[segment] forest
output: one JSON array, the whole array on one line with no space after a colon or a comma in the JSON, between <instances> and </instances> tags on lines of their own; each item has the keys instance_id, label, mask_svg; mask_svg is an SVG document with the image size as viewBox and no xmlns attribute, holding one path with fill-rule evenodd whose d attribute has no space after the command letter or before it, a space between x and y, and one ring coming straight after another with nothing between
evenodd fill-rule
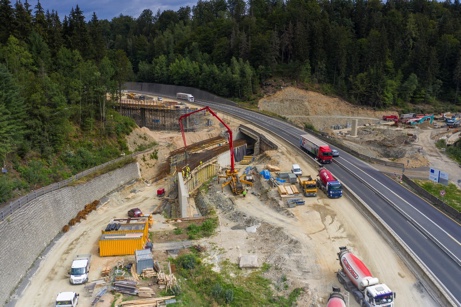
<instances>
[{"instance_id":1,"label":"forest","mask_svg":"<svg viewBox=\"0 0 461 307\"><path fill-rule=\"evenodd\" d=\"M119 115L113 108L125 81L151 82L195 87L238 101L255 101L268 78L281 77L300 87L317 89L326 94L339 96L353 103L380 109L405 107L410 103L435 105L444 110L460 108L461 60L461 5L459 1L393 0L355 0L221 0L199 1L192 7L182 7L177 11L170 10L154 12L146 8L139 16L114 16L111 20L99 19L94 12L90 20L85 20L84 12L77 5L65 16L60 16L51 8L43 8L40 2L0 0L0 128L0 163L3 167L0 176L0 204L26 191L69 177L78 172L114 158L127 151L124 137L134 126L133 121Z\"/></svg>"}]
</instances>

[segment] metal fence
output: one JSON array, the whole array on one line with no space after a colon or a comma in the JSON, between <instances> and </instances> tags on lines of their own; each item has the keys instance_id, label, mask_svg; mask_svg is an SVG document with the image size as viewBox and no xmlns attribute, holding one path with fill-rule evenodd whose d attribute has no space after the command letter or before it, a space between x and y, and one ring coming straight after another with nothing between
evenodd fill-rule
<instances>
[{"instance_id":1,"label":"metal fence","mask_svg":"<svg viewBox=\"0 0 461 307\"><path fill-rule=\"evenodd\" d=\"M124 156L97 166L86 170L71 177L65 180L52 184L31 192L26 195L19 198L11 202L5 206L0 209L0 221L3 221L10 215L15 211L27 205L30 201L50 192L63 188L72 184L81 178L92 174L106 167L119 162L125 159L130 159L144 153L148 152L153 149L148 149L143 151Z\"/></svg>"}]
</instances>

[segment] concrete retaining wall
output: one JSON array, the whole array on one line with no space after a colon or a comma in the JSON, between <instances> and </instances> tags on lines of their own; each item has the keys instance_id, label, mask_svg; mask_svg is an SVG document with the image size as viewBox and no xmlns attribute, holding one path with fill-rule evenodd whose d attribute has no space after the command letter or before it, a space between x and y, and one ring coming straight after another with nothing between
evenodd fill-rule
<instances>
[{"instance_id":1,"label":"concrete retaining wall","mask_svg":"<svg viewBox=\"0 0 461 307\"><path fill-rule=\"evenodd\" d=\"M138 163L132 163L122 168L100 176L84 184L66 187L43 195L31 201L14 212L6 219L0 223L0 275L1 279L0 286L0 305L4 304L40 254L60 232L63 226L67 224L85 205L101 198L121 186L135 179L140 178Z\"/></svg>"}]
</instances>

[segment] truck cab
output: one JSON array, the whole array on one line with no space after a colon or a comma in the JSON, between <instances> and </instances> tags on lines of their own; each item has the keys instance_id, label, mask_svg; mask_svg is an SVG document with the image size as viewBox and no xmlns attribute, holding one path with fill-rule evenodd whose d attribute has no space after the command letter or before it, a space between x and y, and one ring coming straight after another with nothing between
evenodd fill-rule
<instances>
[{"instance_id":1,"label":"truck cab","mask_svg":"<svg viewBox=\"0 0 461 307\"><path fill-rule=\"evenodd\" d=\"M379 284L379 285L368 287L365 292L366 296L364 299L369 305L370 306L393 306L394 304L395 293L391 291L389 287L387 285L383 284Z\"/></svg>"},{"instance_id":2,"label":"truck cab","mask_svg":"<svg viewBox=\"0 0 461 307\"><path fill-rule=\"evenodd\" d=\"M338 198L342 197L342 186L340 182L326 169L325 168L321 168L320 167L319 172L317 179L317 184L320 189L322 189L329 198Z\"/></svg>"},{"instance_id":3,"label":"truck cab","mask_svg":"<svg viewBox=\"0 0 461 307\"><path fill-rule=\"evenodd\" d=\"M76 307L78 303L79 295L78 293L72 292L60 292L57 296L55 304L55 307Z\"/></svg>"},{"instance_id":4,"label":"truck cab","mask_svg":"<svg viewBox=\"0 0 461 307\"><path fill-rule=\"evenodd\" d=\"M326 187L327 196L331 198L338 198L342 197L342 186L340 182L338 181L327 182L327 189Z\"/></svg>"},{"instance_id":5,"label":"truck cab","mask_svg":"<svg viewBox=\"0 0 461 307\"><path fill-rule=\"evenodd\" d=\"M292 167L291 172L297 176L302 176L302 171L299 165L300 164L293 164Z\"/></svg>"},{"instance_id":6,"label":"truck cab","mask_svg":"<svg viewBox=\"0 0 461 307\"><path fill-rule=\"evenodd\" d=\"M300 186L302 190L303 195L306 197L313 197L317 196L317 182L311 176L305 177L298 176L298 181Z\"/></svg>"}]
</instances>

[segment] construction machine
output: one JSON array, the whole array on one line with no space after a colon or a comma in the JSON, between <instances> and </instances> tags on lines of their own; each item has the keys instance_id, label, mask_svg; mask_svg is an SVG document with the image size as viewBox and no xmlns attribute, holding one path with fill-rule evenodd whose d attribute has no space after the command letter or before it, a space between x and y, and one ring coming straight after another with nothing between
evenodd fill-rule
<instances>
[{"instance_id":1,"label":"construction machine","mask_svg":"<svg viewBox=\"0 0 461 307\"><path fill-rule=\"evenodd\" d=\"M186 141L183 123L183 119L196 113L204 111L207 111L218 120L226 128L228 135L228 140L230 156L230 169L226 169L225 174L217 177L219 178L225 178L226 180L222 185L222 190L225 186L229 185L233 193L237 195L242 194L245 189L244 184L251 186L253 185L253 183L244 179L245 176L238 177L238 172L235 168L234 155L233 140L232 131L228 125L209 107L205 105L205 107L183 115L179 117L179 123L184 144L185 150L187 150L187 143Z\"/></svg>"},{"instance_id":2,"label":"construction machine","mask_svg":"<svg viewBox=\"0 0 461 307\"><path fill-rule=\"evenodd\" d=\"M313 197L317 196L317 184L316 180L312 178L313 177L309 175L306 177L297 176L297 179L302 190L304 196L307 197Z\"/></svg>"},{"instance_id":3,"label":"construction machine","mask_svg":"<svg viewBox=\"0 0 461 307\"><path fill-rule=\"evenodd\" d=\"M136 95L137 94L130 92L127 93L127 98L130 99L136 99Z\"/></svg>"}]
</instances>

